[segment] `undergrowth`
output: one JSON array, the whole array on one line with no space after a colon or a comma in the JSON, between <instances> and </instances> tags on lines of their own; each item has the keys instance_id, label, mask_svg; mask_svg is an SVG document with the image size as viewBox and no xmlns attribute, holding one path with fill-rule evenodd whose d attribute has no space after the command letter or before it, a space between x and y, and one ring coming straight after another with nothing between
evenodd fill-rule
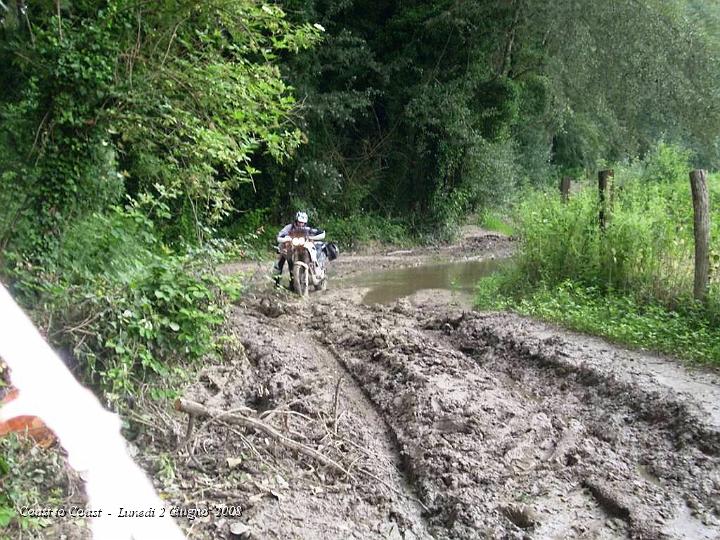
<instances>
[{"instance_id":1,"label":"undergrowth","mask_svg":"<svg viewBox=\"0 0 720 540\"><path fill-rule=\"evenodd\" d=\"M411 229L407 221L370 214L358 215L352 218L315 216L310 213L310 225L324 229L326 233L326 240L337 243L342 250L355 250L371 245L380 243L401 246L418 244L428 240L425 235L411 233ZM241 239L245 246L245 255L257 259L267 258L275 249L277 232L288 223L271 224L269 208L245 213L242 217L220 232L226 238Z\"/></svg>"},{"instance_id":2,"label":"undergrowth","mask_svg":"<svg viewBox=\"0 0 720 540\"><path fill-rule=\"evenodd\" d=\"M28 537L52 523L49 518L24 516L20 513L23 508L39 508L58 507L63 505L67 486L68 476L58 452L46 452L29 439L21 439L13 435L0 438L0 540L9 540L24 537Z\"/></svg>"},{"instance_id":3,"label":"undergrowth","mask_svg":"<svg viewBox=\"0 0 720 540\"><path fill-rule=\"evenodd\" d=\"M498 232L507 236L513 236L514 230L512 226L508 224L506 219L495 211L487 210L480 215L479 220L479 225L485 229L492 231Z\"/></svg>"},{"instance_id":4,"label":"undergrowth","mask_svg":"<svg viewBox=\"0 0 720 540\"><path fill-rule=\"evenodd\" d=\"M692 201L688 176L690 168L687 152L661 143L646 159L616 167L610 215L606 228L602 231L598 222L599 206L597 188L592 183L563 203L556 192L534 192L517 206L513 220L520 240L515 267L481 282L476 301L481 308L510 309L540 318L560 322L578 330L599 334L630 345L708 362L720 362L720 334L716 328L720 322L719 251L716 243L711 246L711 286L707 301L701 305L692 298L694 249ZM720 235L720 185L716 176L709 177L712 222L711 236L716 242Z\"/></svg>"},{"instance_id":5,"label":"undergrowth","mask_svg":"<svg viewBox=\"0 0 720 540\"><path fill-rule=\"evenodd\" d=\"M482 280L479 285L475 303L480 309L499 310L509 310L539 319L559 323L573 330L604 337L616 342L646 350L669 354L688 360L712 363L720 362L720 336L716 324L703 307L689 303L680 308L670 309L661 304L641 301L629 294L601 293L598 289L567 281L551 288L539 286L518 297L504 293L502 285L496 275Z\"/></svg>"},{"instance_id":6,"label":"undergrowth","mask_svg":"<svg viewBox=\"0 0 720 540\"><path fill-rule=\"evenodd\" d=\"M109 402L133 395L135 385L151 376L161 380L182 371L183 362L192 362L214 353L217 341L216 332L223 320L226 303L240 294L238 279L219 274L216 269L219 264L237 252L228 243L214 242L195 247L170 247L160 241L154 233L153 223L140 213L128 208L115 208L112 212L92 215L72 226L67 232L60 250L44 259L16 260L11 274L14 292L24 305L30 306L36 323L66 358L71 359L84 376L103 390Z\"/></svg>"}]
</instances>

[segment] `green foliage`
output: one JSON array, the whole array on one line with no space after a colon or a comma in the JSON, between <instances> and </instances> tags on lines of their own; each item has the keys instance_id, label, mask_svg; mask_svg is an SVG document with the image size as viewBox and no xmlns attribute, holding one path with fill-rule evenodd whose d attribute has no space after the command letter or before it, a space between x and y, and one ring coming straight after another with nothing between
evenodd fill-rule
<instances>
[{"instance_id":1,"label":"green foliage","mask_svg":"<svg viewBox=\"0 0 720 540\"><path fill-rule=\"evenodd\" d=\"M512 226L508 224L506 219L495 211L487 210L481 214L479 221L480 226L488 230L498 232L507 236L513 236L514 232Z\"/></svg>"},{"instance_id":2,"label":"green foliage","mask_svg":"<svg viewBox=\"0 0 720 540\"><path fill-rule=\"evenodd\" d=\"M658 299L670 305L681 301L691 291L692 271L692 205L687 178L688 165L681 153L661 144L645 161L629 167L639 178L630 177L622 168L618 168L612 203L611 218L605 231L601 232L598 223L598 198L596 189L588 188L572 196L567 204L563 204L555 192L533 194L518 206L517 221L521 244L518 264L531 283L545 282L551 286L568 279L605 290L632 291L641 296ZM650 183L644 179L655 180L658 174L671 177L664 183Z\"/></svg>"},{"instance_id":3,"label":"green foliage","mask_svg":"<svg viewBox=\"0 0 720 540\"><path fill-rule=\"evenodd\" d=\"M254 153L265 152L275 160L284 160L301 141L300 131L288 121L296 106L289 87L280 79L278 56L306 48L319 40L318 28L289 24L280 8L252 1L148 3L135 0L113 0L106 2L69 2L60 6L60 19L53 4L32 3L27 15L32 31L7 21L0 38L0 79L9 91L0 96L0 187L8 213L0 221L0 242L12 250L31 251L53 249L65 226L74 219L119 203L125 192L137 200L147 195L161 200L169 212L148 215L160 225L157 233L172 241L202 241L206 236L205 225L217 222L232 209L231 192L238 184L250 182L257 171L250 162Z\"/></svg>"},{"instance_id":4,"label":"green foliage","mask_svg":"<svg viewBox=\"0 0 720 540\"><path fill-rule=\"evenodd\" d=\"M231 224L221 229L219 233L222 237L234 239L236 243L242 244L244 256L256 259L267 257L269 249L274 249L276 242L276 236L279 229L270 225L270 208L259 208L239 214L238 219Z\"/></svg>"},{"instance_id":5,"label":"green foliage","mask_svg":"<svg viewBox=\"0 0 720 540\"><path fill-rule=\"evenodd\" d=\"M325 219L324 223L329 239L336 242L344 249L357 249L374 242L384 243L401 246L418 242L420 237L411 235L408 229L408 225L400 220L384 218L381 216L369 214L362 214L350 219L334 218Z\"/></svg>"},{"instance_id":6,"label":"green foliage","mask_svg":"<svg viewBox=\"0 0 720 540\"><path fill-rule=\"evenodd\" d=\"M599 207L597 189L594 185L572 195L567 203L562 203L557 192L532 194L518 205L515 221L521 244L514 269L484 281L477 295L478 305L500 309L508 308L526 314L564 323L576 329L600 334L629 344L707 361L720 361L720 335L716 330L720 317L720 256L716 248L712 249L711 289L708 302L701 307L692 300L693 270L693 214L688 173L688 152L660 143L644 160L617 167L609 221L605 230L601 231L598 220ZM710 176L713 239L720 233L720 186L717 178Z\"/></svg>"},{"instance_id":7,"label":"green foliage","mask_svg":"<svg viewBox=\"0 0 720 540\"><path fill-rule=\"evenodd\" d=\"M674 145L670 145L662 141L656 145L646 157L643 164L642 179L650 184L671 183L676 185L681 182L688 182L689 166L692 157L691 152Z\"/></svg>"},{"instance_id":8,"label":"green foliage","mask_svg":"<svg viewBox=\"0 0 720 540\"><path fill-rule=\"evenodd\" d=\"M20 507L41 508L62 505L63 484L67 483L67 474L59 454L48 455L32 442L27 440L22 440L11 434L0 439L0 540L8 540L32 535L51 523L50 518L26 517L19 514Z\"/></svg>"},{"instance_id":9,"label":"green foliage","mask_svg":"<svg viewBox=\"0 0 720 540\"><path fill-rule=\"evenodd\" d=\"M482 309L510 309L524 315L560 323L572 329L605 337L618 342L648 350L671 354L689 360L713 363L720 363L720 333L717 328L717 310L713 313L700 306L692 306L679 310L672 310L660 304L641 302L630 294L606 294L593 287L586 287L571 281L565 281L553 287L539 287L522 297L505 293L503 279L492 277L480 281L475 304Z\"/></svg>"},{"instance_id":10,"label":"green foliage","mask_svg":"<svg viewBox=\"0 0 720 540\"><path fill-rule=\"evenodd\" d=\"M233 195L260 173L252 159L286 160L303 139L296 123L297 103L279 71L280 60L318 43L322 29L311 24L291 24L278 6L253 0L193 2L147 2L136 0L46 2L10 3L0 9L0 153L0 271L55 345L114 398L132 391L136 381L151 375L167 376L181 363L211 354L227 300L238 293L236 284L218 275L213 266L238 249L212 240L215 226L234 208Z\"/></svg>"},{"instance_id":11,"label":"green foliage","mask_svg":"<svg viewBox=\"0 0 720 540\"><path fill-rule=\"evenodd\" d=\"M495 204L525 184L542 185L550 177L569 170L592 171L600 164L648 154L658 138L690 147L705 168L719 164L720 100L716 100L720 42L713 31L718 9L684 0L637 2L587 2L583 0L496 2L489 1L413 2L350 0L283 0L297 23L319 22L327 29L324 45L291 58L285 70L305 106L303 125L309 140L287 164L258 179L259 191L242 193L245 204L282 209L301 198L326 215L349 217L362 210L412 221L414 216L423 216L410 227L450 231L469 212Z\"/></svg>"},{"instance_id":12,"label":"green foliage","mask_svg":"<svg viewBox=\"0 0 720 540\"><path fill-rule=\"evenodd\" d=\"M35 313L55 343L69 351L89 377L99 383L111 400L132 392L135 383L151 374L166 378L181 362L197 360L215 351L217 328L224 319L224 310L227 300L237 297L239 290L236 280L216 274L215 267L230 254L229 246L214 244L175 253L159 242L153 234L153 225L139 210L115 208L110 214L96 214L76 223L66 232L66 242L56 258L43 265L20 261L15 270L15 289L25 303L43 307Z\"/></svg>"}]
</instances>

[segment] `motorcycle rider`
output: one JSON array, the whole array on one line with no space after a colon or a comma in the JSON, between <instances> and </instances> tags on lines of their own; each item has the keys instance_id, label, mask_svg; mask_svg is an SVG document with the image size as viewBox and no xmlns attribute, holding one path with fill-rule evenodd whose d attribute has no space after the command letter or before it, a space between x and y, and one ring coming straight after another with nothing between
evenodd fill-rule
<instances>
[{"instance_id":1,"label":"motorcycle rider","mask_svg":"<svg viewBox=\"0 0 720 540\"><path fill-rule=\"evenodd\" d=\"M317 241L325 239L325 231L317 228L308 227L308 216L306 212L302 211L298 211L295 215L294 221L281 229L277 236L279 257L273 268L273 277L276 287L280 287L280 281L284 264L287 259L288 265L288 270L290 274L291 284L292 289L292 263L286 257L285 244L289 239L293 233L301 232L307 235L310 240Z\"/></svg>"}]
</instances>

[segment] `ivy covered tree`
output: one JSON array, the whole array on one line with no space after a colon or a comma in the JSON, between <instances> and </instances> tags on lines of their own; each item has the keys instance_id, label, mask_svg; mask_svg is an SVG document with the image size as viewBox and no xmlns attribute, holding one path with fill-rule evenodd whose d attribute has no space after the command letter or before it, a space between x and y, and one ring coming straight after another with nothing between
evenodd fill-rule
<instances>
[{"instance_id":1,"label":"ivy covered tree","mask_svg":"<svg viewBox=\"0 0 720 540\"><path fill-rule=\"evenodd\" d=\"M0 238L4 246L34 247L47 244L49 239L57 239L67 221L121 201L124 195L145 206L167 240L202 238L203 228L216 222L231 209L230 191L241 182L250 183L256 171L251 162L252 154L265 153L281 161L300 143L300 133L290 120L296 101L279 75L278 55L307 48L319 39L319 31L310 25L291 25L280 8L251 0L194 2L143 2L136 0L73 0L66 2L10 2L5 6L0 43L0 78L6 91L0 98L0 159L2 206L7 209L0 224Z\"/></svg>"}]
</instances>

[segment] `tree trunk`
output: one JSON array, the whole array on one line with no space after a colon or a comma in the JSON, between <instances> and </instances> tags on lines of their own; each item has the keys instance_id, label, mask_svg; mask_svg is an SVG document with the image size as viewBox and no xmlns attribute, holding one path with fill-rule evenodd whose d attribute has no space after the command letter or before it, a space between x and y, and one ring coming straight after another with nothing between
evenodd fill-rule
<instances>
[{"instance_id":1,"label":"tree trunk","mask_svg":"<svg viewBox=\"0 0 720 540\"><path fill-rule=\"evenodd\" d=\"M710 229L709 196L707 182L707 172L703 170L692 170L690 174L694 213L695 261L694 286L694 299L701 301L706 300L709 283L709 265Z\"/></svg>"},{"instance_id":2,"label":"tree trunk","mask_svg":"<svg viewBox=\"0 0 720 540\"><path fill-rule=\"evenodd\" d=\"M601 170L598 175L599 199L599 221L601 230L605 230L610 214L610 208L612 184L612 180L614 176L614 170Z\"/></svg>"},{"instance_id":3,"label":"tree trunk","mask_svg":"<svg viewBox=\"0 0 720 540\"><path fill-rule=\"evenodd\" d=\"M569 193L572 181L572 178L568 176L565 176L561 179L560 184L561 199L563 202L567 202L569 198Z\"/></svg>"},{"instance_id":4,"label":"tree trunk","mask_svg":"<svg viewBox=\"0 0 720 540\"><path fill-rule=\"evenodd\" d=\"M517 28L519 21L521 6L515 6L515 0L510 3L514 8L513 20L509 29L508 30L504 49L502 55L500 66L498 70L498 75L504 77L508 77L512 67L512 55L516 37Z\"/></svg>"}]
</instances>

